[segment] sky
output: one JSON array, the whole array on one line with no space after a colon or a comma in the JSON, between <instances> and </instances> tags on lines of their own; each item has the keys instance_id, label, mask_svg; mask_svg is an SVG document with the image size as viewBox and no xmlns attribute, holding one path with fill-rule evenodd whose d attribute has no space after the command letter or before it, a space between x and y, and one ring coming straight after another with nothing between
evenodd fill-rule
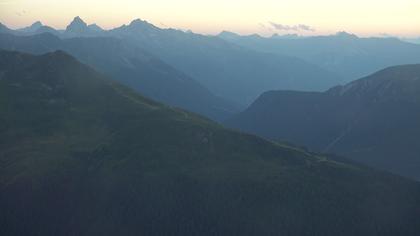
<instances>
[{"instance_id":1,"label":"sky","mask_svg":"<svg viewBox=\"0 0 420 236\"><path fill-rule=\"evenodd\" d=\"M75 16L79 16L89 24L96 23L106 29L117 27L123 24L128 24L131 20L139 18L147 21L161 28L171 28L182 29L205 34L216 34L223 30L246 34L258 33L262 35L283 34L317 35L334 33L340 31L345 31L364 36L370 36L389 35L407 37L420 36L420 0L306 0L185 0L71 0L0 0L0 22L12 28L17 28L26 26L38 20L56 28L64 28Z\"/></svg>"}]
</instances>

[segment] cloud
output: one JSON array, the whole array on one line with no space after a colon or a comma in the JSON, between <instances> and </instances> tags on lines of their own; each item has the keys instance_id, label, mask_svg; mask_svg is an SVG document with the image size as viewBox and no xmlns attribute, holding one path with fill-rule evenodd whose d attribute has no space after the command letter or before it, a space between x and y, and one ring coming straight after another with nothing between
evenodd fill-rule
<instances>
[{"instance_id":1,"label":"cloud","mask_svg":"<svg viewBox=\"0 0 420 236\"><path fill-rule=\"evenodd\" d=\"M315 28L312 27L308 25L300 24L298 25L298 29L306 31L315 31Z\"/></svg>"},{"instance_id":2,"label":"cloud","mask_svg":"<svg viewBox=\"0 0 420 236\"><path fill-rule=\"evenodd\" d=\"M316 31L315 28L312 27L308 25L303 24L291 25L286 25L273 22L269 22L272 27L276 30L281 31Z\"/></svg>"}]
</instances>

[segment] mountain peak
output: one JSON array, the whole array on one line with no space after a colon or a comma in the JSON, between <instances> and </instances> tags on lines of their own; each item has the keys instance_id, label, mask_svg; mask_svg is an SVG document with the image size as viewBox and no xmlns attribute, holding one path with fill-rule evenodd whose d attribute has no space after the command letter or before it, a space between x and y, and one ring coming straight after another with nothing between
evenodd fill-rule
<instances>
[{"instance_id":1,"label":"mountain peak","mask_svg":"<svg viewBox=\"0 0 420 236\"><path fill-rule=\"evenodd\" d=\"M77 17L74 17L73 22L77 22L80 23L85 24L85 23L79 16L75 16Z\"/></svg>"},{"instance_id":2,"label":"mountain peak","mask_svg":"<svg viewBox=\"0 0 420 236\"><path fill-rule=\"evenodd\" d=\"M36 27L38 28L44 25L39 21L37 21L33 23L30 27Z\"/></svg>"},{"instance_id":3,"label":"mountain peak","mask_svg":"<svg viewBox=\"0 0 420 236\"><path fill-rule=\"evenodd\" d=\"M132 22L128 25L131 26L143 25L149 22L139 19L141 18L136 18L138 19L134 19L133 21L130 21Z\"/></svg>"},{"instance_id":4,"label":"mountain peak","mask_svg":"<svg viewBox=\"0 0 420 236\"><path fill-rule=\"evenodd\" d=\"M88 27L86 23L78 16L76 16L70 24L70 25L67 26L66 31L74 32L75 33L79 33L84 31L89 28Z\"/></svg>"},{"instance_id":5,"label":"mountain peak","mask_svg":"<svg viewBox=\"0 0 420 236\"><path fill-rule=\"evenodd\" d=\"M143 30L158 29L157 27L144 20L142 20L138 18L138 19L133 20L128 26L129 28L137 30Z\"/></svg>"}]
</instances>

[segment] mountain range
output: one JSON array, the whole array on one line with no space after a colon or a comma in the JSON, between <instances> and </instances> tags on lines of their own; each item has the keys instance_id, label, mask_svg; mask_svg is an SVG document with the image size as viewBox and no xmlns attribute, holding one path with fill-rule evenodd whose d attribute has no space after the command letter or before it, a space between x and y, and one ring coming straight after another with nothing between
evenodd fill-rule
<instances>
[{"instance_id":1,"label":"mountain range","mask_svg":"<svg viewBox=\"0 0 420 236\"><path fill-rule=\"evenodd\" d=\"M262 93L270 89L292 89L310 91L321 91L340 83L339 76L298 58L294 57L259 52L241 47L214 36L208 36L172 29L162 29L140 19L134 20L129 24L110 30L94 30L92 26L88 26L80 17L75 17L66 30L50 32L62 38L87 37L111 37L116 38L142 49L157 57L176 69L186 74L207 88L215 95L231 101L244 107L250 103ZM29 34L18 30L11 32L16 35L27 35Z\"/></svg>"},{"instance_id":2,"label":"mountain range","mask_svg":"<svg viewBox=\"0 0 420 236\"><path fill-rule=\"evenodd\" d=\"M145 21L135 20L128 25L111 30L110 34L116 37L122 38L148 50L171 65L190 75L209 89L215 94L242 105L247 105L263 92L273 88L319 91L326 89L331 84L335 85L339 84L338 76L328 72L314 65L294 57L257 52L228 42L217 37L190 33L172 29L161 29Z\"/></svg>"},{"instance_id":3,"label":"mountain range","mask_svg":"<svg viewBox=\"0 0 420 236\"><path fill-rule=\"evenodd\" d=\"M30 35L48 32L63 38L88 37L115 37L145 50L192 78L218 96L244 107L265 91L274 90L323 91L335 85L348 83L354 79L362 77L389 66L407 64L420 63L420 45L402 41L396 38L382 38L376 37L364 38L345 32L340 32L334 35L305 37L301 37L297 35L274 35L270 37L262 37L256 34L245 36L226 31L216 36L209 36L197 34L191 32L172 29L163 29L140 19L134 20L129 24L106 31L95 24L88 25L79 17L75 17L65 30L56 30L37 22L31 26L20 30L13 30L6 28L5 32L17 35Z\"/></svg>"},{"instance_id":4,"label":"mountain range","mask_svg":"<svg viewBox=\"0 0 420 236\"><path fill-rule=\"evenodd\" d=\"M144 50L116 38L102 37L76 38L61 39L48 33L29 36L17 36L10 34L0 34L0 48L38 54L41 54L57 50L62 50L71 54L83 62L108 75L115 80L131 87L148 97L166 104L189 110L219 121L225 119L238 110L238 106L212 94L209 90L184 73L180 72Z\"/></svg>"},{"instance_id":5,"label":"mountain range","mask_svg":"<svg viewBox=\"0 0 420 236\"><path fill-rule=\"evenodd\" d=\"M230 126L274 140L281 140L303 145L314 151L335 153L375 167L420 180L420 142L418 138L420 134L420 65L414 64L387 68L371 75L343 86L335 87L325 92L270 91L263 94L248 109L226 122Z\"/></svg>"},{"instance_id":6,"label":"mountain range","mask_svg":"<svg viewBox=\"0 0 420 236\"><path fill-rule=\"evenodd\" d=\"M257 137L228 130L217 124L188 112L159 104L143 97L134 91L100 74L62 51L58 51L38 56L8 51L0 51L0 210L0 235L335 235L417 235L420 229L420 185L416 182L372 169L278 143L273 143Z\"/></svg>"},{"instance_id":7,"label":"mountain range","mask_svg":"<svg viewBox=\"0 0 420 236\"><path fill-rule=\"evenodd\" d=\"M420 63L420 45L402 41L396 38L389 37L385 38L374 37L366 38L362 38L346 32L340 32L334 35L321 36L301 37L294 35L290 35L282 36L274 35L268 38L256 35L244 36L225 31L217 36L228 41L257 51L264 52L274 53L296 57L304 60L339 75L342 84L347 83L357 78L361 78L381 69L394 65L413 64Z\"/></svg>"}]
</instances>

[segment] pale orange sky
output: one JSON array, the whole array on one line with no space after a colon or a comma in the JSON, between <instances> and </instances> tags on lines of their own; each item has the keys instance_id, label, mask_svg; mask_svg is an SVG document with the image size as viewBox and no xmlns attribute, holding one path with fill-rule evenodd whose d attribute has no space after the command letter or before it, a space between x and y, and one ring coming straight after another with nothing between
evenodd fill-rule
<instances>
[{"instance_id":1,"label":"pale orange sky","mask_svg":"<svg viewBox=\"0 0 420 236\"><path fill-rule=\"evenodd\" d=\"M354 0L350 1L330 0L296 0L292 1L276 0L157 0L150 1L136 0L71 0L0 0L0 22L14 28L26 26L37 20L56 28L64 28L71 21L74 16L79 16L88 23L96 23L102 27L107 29L129 23L133 19L140 18L148 21L159 27L169 27L183 29L190 29L195 32L207 34L214 34L223 30L227 30L243 34L258 33L264 35L294 33L306 35L319 34L328 34L343 30L364 36L379 35L385 33L392 35L407 36L415 36L420 35L420 0ZM280 24L292 30L274 30L270 22ZM315 29L315 31L297 30L295 25L303 24Z\"/></svg>"}]
</instances>

